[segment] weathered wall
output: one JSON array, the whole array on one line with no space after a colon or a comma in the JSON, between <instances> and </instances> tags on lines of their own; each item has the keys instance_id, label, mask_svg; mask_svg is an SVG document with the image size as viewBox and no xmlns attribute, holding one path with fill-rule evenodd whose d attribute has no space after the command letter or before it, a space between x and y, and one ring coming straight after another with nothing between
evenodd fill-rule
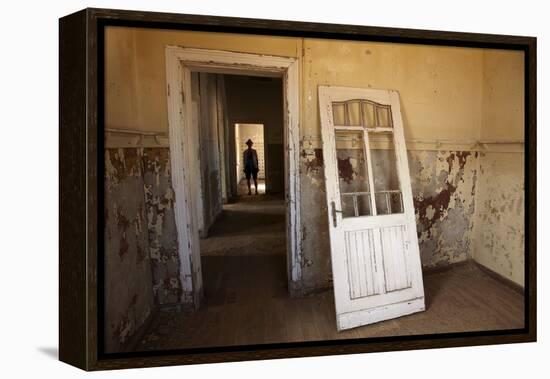
<instances>
[{"instance_id":1,"label":"weathered wall","mask_svg":"<svg viewBox=\"0 0 550 379\"><path fill-rule=\"evenodd\" d=\"M120 351L128 340L148 318L156 305L179 302L181 294L181 287L179 283L179 267L173 209L173 194L170 181L169 151L165 148L122 148L105 150L105 320L106 328L105 333L106 351Z\"/></svg>"},{"instance_id":2,"label":"weathered wall","mask_svg":"<svg viewBox=\"0 0 550 379\"><path fill-rule=\"evenodd\" d=\"M478 173L478 152L462 151L409 151L408 156L419 243L422 263L424 267L440 266L463 261L473 256L473 234L476 186Z\"/></svg>"},{"instance_id":3,"label":"weathered wall","mask_svg":"<svg viewBox=\"0 0 550 379\"><path fill-rule=\"evenodd\" d=\"M474 252L474 259L481 264L522 286L524 285L524 160L523 154L511 153L491 153L481 153L479 183L476 195L475 247Z\"/></svg>"},{"instance_id":4,"label":"weathered wall","mask_svg":"<svg viewBox=\"0 0 550 379\"><path fill-rule=\"evenodd\" d=\"M499 145L499 147L481 154L476 200L475 238L474 259L483 265L522 286L524 281L524 152L513 145ZM506 51L486 50L484 54L483 113L482 137L486 140L524 140L524 100L523 53Z\"/></svg>"},{"instance_id":5,"label":"weathered wall","mask_svg":"<svg viewBox=\"0 0 550 379\"><path fill-rule=\"evenodd\" d=\"M409 155L423 264L429 266L444 264L479 256L473 251L479 246L471 241L479 234L471 232L475 222L476 194L481 158L475 151L485 149L466 141L495 138L521 138L522 100L505 95L522 83L521 65L517 53L502 52L479 49L311 39L136 29L132 31L113 28L106 33L108 45L133 50L107 54L108 63L116 68L107 77L108 125L145 130L167 131L164 49L165 45L175 45L295 57L299 59L301 92L300 149L301 210L303 286L306 290L330 286L329 243L317 94L317 86L326 84L344 86L397 89L400 93L405 134L410 151ZM444 147L430 141L421 149L421 140L444 140ZM137 103L140 112L131 114Z\"/></svg>"},{"instance_id":6,"label":"weathered wall","mask_svg":"<svg viewBox=\"0 0 550 379\"><path fill-rule=\"evenodd\" d=\"M149 256L147 223L143 192L143 163L141 155L134 149L130 151L110 149L105 152L105 319L105 351L119 351L128 338L147 320L154 307L151 261ZM139 196L127 196L131 193Z\"/></svg>"},{"instance_id":7,"label":"weathered wall","mask_svg":"<svg viewBox=\"0 0 550 379\"><path fill-rule=\"evenodd\" d=\"M174 194L171 183L169 148L143 148L142 152L143 156L143 186L149 243L149 255L151 260L153 285L153 292L157 305L170 304L179 302L182 294L179 277L179 259L177 247L177 236L174 212Z\"/></svg>"}]
</instances>

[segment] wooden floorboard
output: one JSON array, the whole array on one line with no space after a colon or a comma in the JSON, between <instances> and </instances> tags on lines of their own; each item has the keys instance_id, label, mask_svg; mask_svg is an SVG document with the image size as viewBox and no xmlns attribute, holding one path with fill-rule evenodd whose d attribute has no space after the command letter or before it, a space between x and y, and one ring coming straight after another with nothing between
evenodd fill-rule
<instances>
[{"instance_id":1,"label":"wooden floorboard","mask_svg":"<svg viewBox=\"0 0 550 379\"><path fill-rule=\"evenodd\" d=\"M218 224L213 227L213 234L201 243L205 297L203 305L199 311L162 312L154 318L142 341L135 347L138 351L180 349L194 347L224 346L373 337L509 329L521 328L524 324L523 295L482 270L474 264L463 264L447 270L435 271L424 275L426 311L399 318L340 332L336 328L333 293L329 290L300 298L288 297L284 245L284 201L259 197L247 198L247 202L228 205ZM237 223L244 217L246 230L239 229Z\"/></svg>"}]
</instances>

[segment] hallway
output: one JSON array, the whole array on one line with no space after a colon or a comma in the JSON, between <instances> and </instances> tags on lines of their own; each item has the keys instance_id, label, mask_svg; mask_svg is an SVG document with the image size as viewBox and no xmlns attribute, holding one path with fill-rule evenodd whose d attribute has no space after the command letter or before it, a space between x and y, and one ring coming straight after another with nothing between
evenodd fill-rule
<instances>
[{"instance_id":1,"label":"hallway","mask_svg":"<svg viewBox=\"0 0 550 379\"><path fill-rule=\"evenodd\" d=\"M205 296L199 311L158 311L143 338L135 347L136 351L177 349L195 347L203 347L358 338L385 336L519 328L523 326L523 295L512 290L506 285L483 272L473 263L467 262L444 270L424 275L427 311L416 314L341 332L336 331L333 291L329 290L300 298L289 298L287 288L286 273L284 201L264 195L242 197L238 203L225 205L223 213L214 225L209 238L201 241L203 276Z\"/></svg>"},{"instance_id":2,"label":"hallway","mask_svg":"<svg viewBox=\"0 0 550 379\"><path fill-rule=\"evenodd\" d=\"M283 320L276 317L283 312L274 312L274 307L284 306L284 300L288 298L286 269L285 214L284 200L267 195L243 195L237 203L224 205L223 213L213 226L207 239L201 239L201 257L203 274L204 298L199 312L174 313L160 311L154 323L152 331L146 338L145 349L174 348L181 346L208 346L212 339L220 339L223 345L241 344L243 339L249 343L257 340L259 331L267 325L279 330L283 328ZM240 191L246 187L246 182L241 182Z\"/></svg>"}]
</instances>

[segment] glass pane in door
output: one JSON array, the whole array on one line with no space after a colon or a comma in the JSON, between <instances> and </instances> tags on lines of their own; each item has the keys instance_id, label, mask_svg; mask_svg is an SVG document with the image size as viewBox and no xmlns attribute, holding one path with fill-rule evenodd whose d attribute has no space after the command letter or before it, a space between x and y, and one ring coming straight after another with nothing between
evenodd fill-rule
<instances>
[{"instance_id":1,"label":"glass pane in door","mask_svg":"<svg viewBox=\"0 0 550 379\"><path fill-rule=\"evenodd\" d=\"M370 151L371 155L374 185L375 201L378 215L403 213L403 207L402 194L398 176L396 153L394 146L393 132L369 132Z\"/></svg>"},{"instance_id":2,"label":"glass pane in door","mask_svg":"<svg viewBox=\"0 0 550 379\"><path fill-rule=\"evenodd\" d=\"M385 128L389 128L393 127L393 125L390 106L378 105L377 106L377 127Z\"/></svg>"},{"instance_id":3,"label":"glass pane in door","mask_svg":"<svg viewBox=\"0 0 550 379\"><path fill-rule=\"evenodd\" d=\"M343 217L354 217L372 215L368 174L367 158L365 152L365 145L362 131L351 131L335 130L335 136L338 176Z\"/></svg>"}]
</instances>

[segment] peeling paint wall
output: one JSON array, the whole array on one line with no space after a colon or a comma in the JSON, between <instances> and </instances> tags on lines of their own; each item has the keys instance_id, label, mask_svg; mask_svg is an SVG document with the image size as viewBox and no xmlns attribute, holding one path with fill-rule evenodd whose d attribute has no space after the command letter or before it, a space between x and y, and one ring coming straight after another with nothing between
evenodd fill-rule
<instances>
[{"instance_id":1,"label":"peeling paint wall","mask_svg":"<svg viewBox=\"0 0 550 379\"><path fill-rule=\"evenodd\" d=\"M143 153L143 168L144 194L150 255L153 280L153 291L157 304L169 304L179 302L182 294L182 289L179 278L179 260L177 244L177 235L174 211L174 194L171 184L169 148L144 148Z\"/></svg>"},{"instance_id":2,"label":"peeling paint wall","mask_svg":"<svg viewBox=\"0 0 550 379\"><path fill-rule=\"evenodd\" d=\"M476 211L474 259L483 265L522 286L524 285L524 179L523 171L524 165L524 154L490 152L481 154L479 183L476 197L477 207Z\"/></svg>"},{"instance_id":3,"label":"peeling paint wall","mask_svg":"<svg viewBox=\"0 0 550 379\"><path fill-rule=\"evenodd\" d=\"M301 238L302 270L302 290L306 292L320 288L326 288L332 286L332 272L330 254L329 226L328 224L324 174L324 160L321 148L316 147L309 141L302 141L300 142L301 152L301 160L300 165L302 234Z\"/></svg>"},{"instance_id":4,"label":"peeling paint wall","mask_svg":"<svg viewBox=\"0 0 550 379\"><path fill-rule=\"evenodd\" d=\"M119 351L123 345L148 318L154 307L151 265L149 255L146 212L143 197L143 168L142 153L134 149L110 149L105 152L105 332L105 348L108 352ZM135 193L139 196L128 196L129 193Z\"/></svg>"},{"instance_id":5,"label":"peeling paint wall","mask_svg":"<svg viewBox=\"0 0 550 379\"><path fill-rule=\"evenodd\" d=\"M417 225L417 230L422 263L423 267L434 267L463 261L473 256L473 248L472 244L475 206L475 197L478 163L478 153L461 151L409 151L408 156L412 189Z\"/></svg>"},{"instance_id":6,"label":"peeling paint wall","mask_svg":"<svg viewBox=\"0 0 550 379\"><path fill-rule=\"evenodd\" d=\"M106 351L111 352L120 351L134 334L147 320L157 305L178 302L181 295L181 287L179 281L179 268L173 207L174 198L170 180L169 152L167 148L114 148L105 150L105 323L106 327L105 334Z\"/></svg>"}]
</instances>

